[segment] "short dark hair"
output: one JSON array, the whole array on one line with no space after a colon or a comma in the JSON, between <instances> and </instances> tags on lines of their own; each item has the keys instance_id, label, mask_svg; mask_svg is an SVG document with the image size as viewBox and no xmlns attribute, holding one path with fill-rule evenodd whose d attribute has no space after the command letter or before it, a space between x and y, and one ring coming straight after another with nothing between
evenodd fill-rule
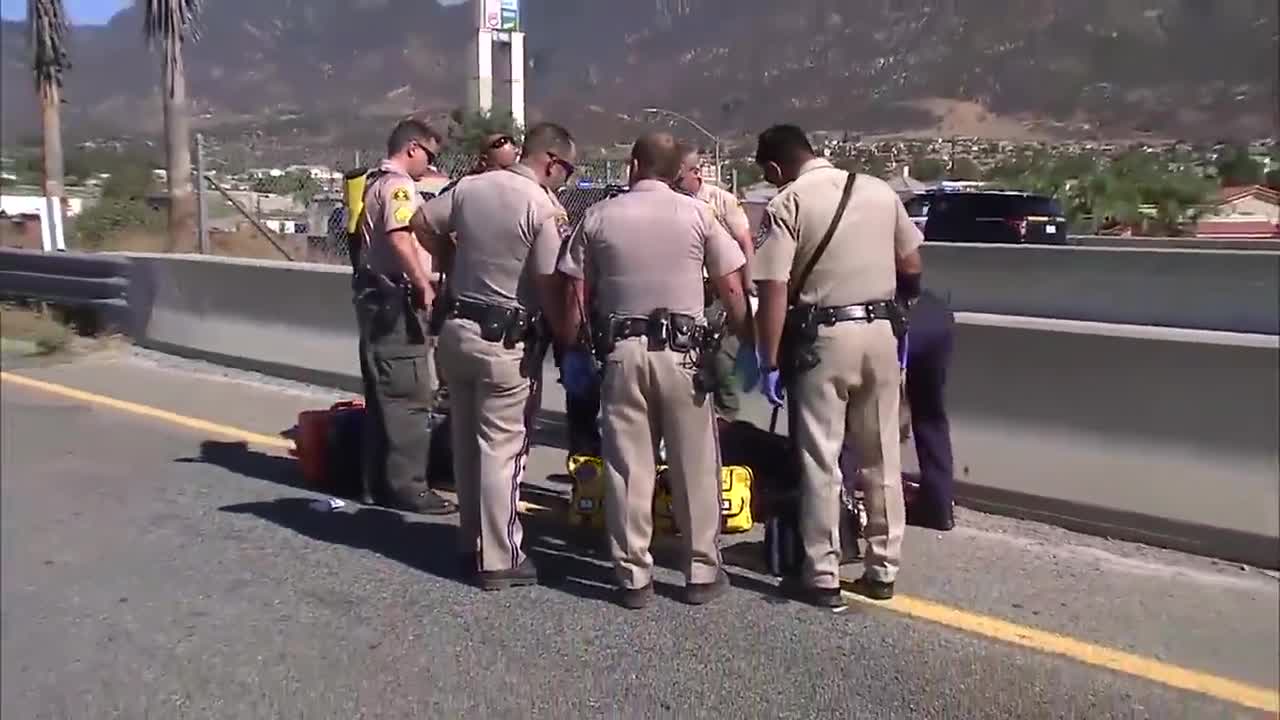
<instances>
[{"instance_id":1,"label":"short dark hair","mask_svg":"<svg viewBox=\"0 0 1280 720\"><path fill-rule=\"evenodd\" d=\"M806 160L815 154L813 149L803 129L795 125L787 124L779 124L768 128L758 136L758 142L756 154L756 163L770 163L783 164Z\"/></svg>"},{"instance_id":2,"label":"short dark hair","mask_svg":"<svg viewBox=\"0 0 1280 720\"><path fill-rule=\"evenodd\" d=\"M568 154L574 148L574 139L570 132L562 126L554 123L545 122L536 124L529 129L524 137L523 150L525 154L530 156L543 153L548 153L560 156Z\"/></svg>"},{"instance_id":3,"label":"short dark hair","mask_svg":"<svg viewBox=\"0 0 1280 720\"><path fill-rule=\"evenodd\" d=\"M637 164L639 172L643 175L658 178L669 182L675 180L679 175L685 152L685 147L678 143L670 133L662 132L649 132L637 139L632 148L631 157Z\"/></svg>"},{"instance_id":4,"label":"short dark hair","mask_svg":"<svg viewBox=\"0 0 1280 720\"><path fill-rule=\"evenodd\" d=\"M437 143L443 143L443 137L441 133L422 120L411 118L401 121L394 127L387 140L387 153L388 157L396 155L402 152L411 144L415 142L422 143L433 141Z\"/></svg>"}]
</instances>

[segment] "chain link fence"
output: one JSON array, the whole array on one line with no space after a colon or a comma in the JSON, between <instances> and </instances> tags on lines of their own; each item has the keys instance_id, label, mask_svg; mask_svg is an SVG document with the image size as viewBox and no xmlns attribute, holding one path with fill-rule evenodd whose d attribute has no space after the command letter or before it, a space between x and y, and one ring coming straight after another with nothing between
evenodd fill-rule
<instances>
[{"instance_id":1,"label":"chain link fence","mask_svg":"<svg viewBox=\"0 0 1280 720\"><path fill-rule=\"evenodd\" d=\"M379 150L331 149L309 154L312 162L300 163L271 159L271 153L249 144L223 147L203 140L196 145L204 180L197 189L203 194L203 229L210 254L257 257L332 264L348 264L349 242L343 190L347 173L374 167L383 156ZM608 196L608 188L626 184L627 165L624 161L602 161L579 162L575 176L558 194L574 225L579 222L589 206ZM445 151L436 162L436 172L419 182L419 190L429 197L475 168L477 158L473 154Z\"/></svg>"}]
</instances>

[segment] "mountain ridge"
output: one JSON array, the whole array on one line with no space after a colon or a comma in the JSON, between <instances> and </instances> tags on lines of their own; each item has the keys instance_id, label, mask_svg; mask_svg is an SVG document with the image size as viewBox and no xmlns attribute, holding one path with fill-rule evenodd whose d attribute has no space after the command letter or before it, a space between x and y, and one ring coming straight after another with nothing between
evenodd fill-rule
<instances>
[{"instance_id":1,"label":"mountain ridge","mask_svg":"<svg viewBox=\"0 0 1280 720\"><path fill-rule=\"evenodd\" d=\"M528 0L525 9L529 118L555 118L589 139L604 141L633 130L640 109L651 104L685 112L716 132L733 136L785 119L810 127L871 133L942 131L948 102L982 107L971 126L994 133L1113 136L1137 131L1196 140L1276 134L1277 58L1280 50L1276 3L1269 0L1009 0L1000 4L972 0ZM188 67L193 116L206 127L262 124L293 115L330 131L363 118L382 120L415 111L444 112L464 102L471 8L403 0L227 0L206 6L200 41L189 46ZM130 7L102 26L73 29L65 127L159 132L158 61L144 47L139 9ZM0 28L4 126L38 128L22 24L7 22Z\"/></svg>"}]
</instances>

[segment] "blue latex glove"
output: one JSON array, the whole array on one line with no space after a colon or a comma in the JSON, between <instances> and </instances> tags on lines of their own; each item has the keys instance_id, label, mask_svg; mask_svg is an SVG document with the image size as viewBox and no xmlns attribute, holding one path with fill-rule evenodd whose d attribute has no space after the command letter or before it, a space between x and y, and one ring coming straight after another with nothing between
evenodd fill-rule
<instances>
[{"instance_id":1,"label":"blue latex glove","mask_svg":"<svg viewBox=\"0 0 1280 720\"><path fill-rule=\"evenodd\" d=\"M784 404L785 396L785 390L781 381L780 372L776 369L772 369L764 374L762 380L762 392L771 405L775 407L780 407Z\"/></svg>"},{"instance_id":2,"label":"blue latex glove","mask_svg":"<svg viewBox=\"0 0 1280 720\"><path fill-rule=\"evenodd\" d=\"M563 355L561 366L561 381L567 394L575 396L583 396L588 394L598 382L596 370L592 357L587 351L580 349L570 349Z\"/></svg>"},{"instance_id":3,"label":"blue latex glove","mask_svg":"<svg viewBox=\"0 0 1280 720\"><path fill-rule=\"evenodd\" d=\"M742 344L739 348L735 361L734 375L740 380L742 392L751 392L761 380L761 367L755 348Z\"/></svg>"}]
</instances>

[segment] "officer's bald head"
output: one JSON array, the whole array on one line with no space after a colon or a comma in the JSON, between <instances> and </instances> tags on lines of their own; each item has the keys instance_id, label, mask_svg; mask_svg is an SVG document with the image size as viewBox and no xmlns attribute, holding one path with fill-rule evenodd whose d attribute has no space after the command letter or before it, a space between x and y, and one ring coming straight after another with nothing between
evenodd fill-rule
<instances>
[{"instance_id":1,"label":"officer's bald head","mask_svg":"<svg viewBox=\"0 0 1280 720\"><path fill-rule=\"evenodd\" d=\"M526 156L550 155L566 159L571 159L575 153L575 144L573 136L564 127L554 123L540 123L531 127L527 132L524 139L523 151Z\"/></svg>"},{"instance_id":2,"label":"officer's bald head","mask_svg":"<svg viewBox=\"0 0 1280 720\"><path fill-rule=\"evenodd\" d=\"M670 183L674 182L679 177L684 150L670 133L662 132L651 132L639 137L633 146L631 156L636 179L657 179Z\"/></svg>"}]
</instances>

